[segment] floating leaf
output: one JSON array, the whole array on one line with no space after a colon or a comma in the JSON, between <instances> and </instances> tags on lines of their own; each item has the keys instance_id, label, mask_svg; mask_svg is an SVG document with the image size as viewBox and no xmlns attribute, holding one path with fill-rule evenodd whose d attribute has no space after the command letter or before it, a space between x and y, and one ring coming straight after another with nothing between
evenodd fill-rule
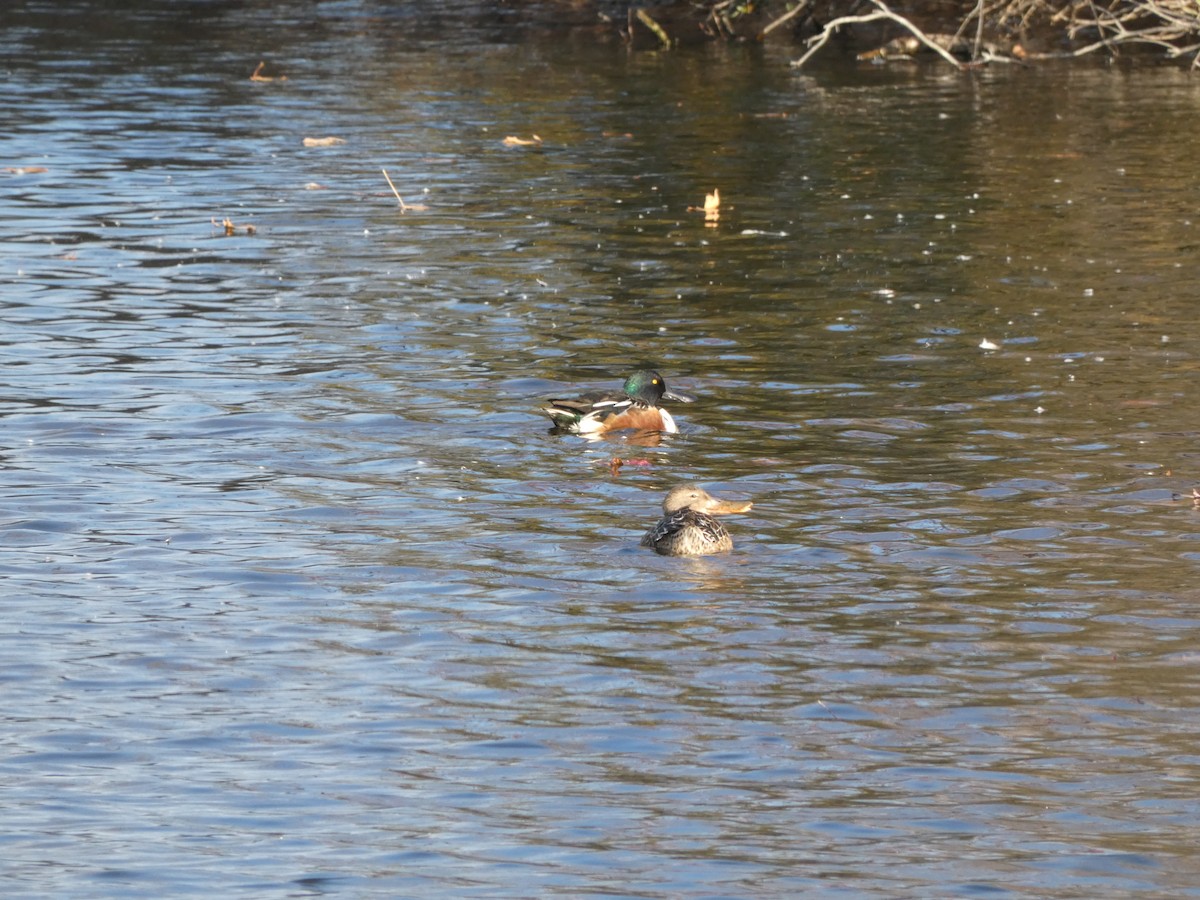
<instances>
[{"instance_id":1,"label":"floating leaf","mask_svg":"<svg viewBox=\"0 0 1200 900\"><path fill-rule=\"evenodd\" d=\"M720 212L720 197L718 188L711 193L707 194L704 205L704 209L707 220L715 220L719 218Z\"/></svg>"},{"instance_id":2,"label":"floating leaf","mask_svg":"<svg viewBox=\"0 0 1200 900\"><path fill-rule=\"evenodd\" d=\"M237 226L230 218L226 217L219 223L214 219L210 220L214 228L218 227L222 228L226 236L234 236L239 230L243 232L247 235L253 235L257 233L257 229L255 225L249 224L242 226Z\"/></svg>"},{"instance_id":3,"label":"floating leaf","mask_svg":"<svg viewBox=\"0 0 1200 900\"><path fill-rule=\"evenodd\" d=\"M714 227L718 223L720 215L720 197L718 189L714 189L713 192L706 194L705 201L703 207L688 206L688 212L704 212L707 226Z\"/></svg>"},{"instance_id":4,"label":"floating leaf","mask_svg":"<svg viewBox=\"0 0 1200 900\"><path fill-rule=\"evenodd\" d=\"M621 469L625 465L644 468L652 467L653 463L649 459L643 458L633 458L623 459L618 456L614 456L607 462L607 466L611 475L614 477L618 477Z\"/></svg>"},{"instance_id":5,"label":"floating leaf","mask_svg":"<svg viewBox=\"0 0 1200 900\"><path fill-rule=\"evenodd\" d=\"M29 167L5 167L4 171L16 175L34 174L47 172L48 168L37 166Z\"/></svg>"},{"instance_id":6,"label":"floating leaf","mask_svg":"<svg viewBox=\"0 0 1200 900\"><path fill-rule=\"evenodd\" d=\"M511 135L504 138L502 142L504 146L538 146L542 144L542 139L537 134L533 134L530 139L527 139Z\"/></svg>"},{"instance_id":7,"label":"floating leaf","mask_svg":"<svg viewBox=\"0 0 1200 900\"><path fill-rule=\"evenodd\" d=\"M346 140L338 137L329 136L321 138L314 138L308 137L304 138L302 142L304 147L328 147L347 143Z\"/></svg>"}]
</instances>

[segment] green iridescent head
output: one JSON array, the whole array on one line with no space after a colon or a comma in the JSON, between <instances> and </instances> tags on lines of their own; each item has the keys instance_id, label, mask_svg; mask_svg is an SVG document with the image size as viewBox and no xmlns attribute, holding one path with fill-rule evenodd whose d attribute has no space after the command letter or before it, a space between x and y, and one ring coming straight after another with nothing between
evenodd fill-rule
<instances>
[{"instance_id":1,"label":"green iridescent head","mask_svg":"<svg viewBox=\"0 0 1200 900\"><path fill-rule=\"evenodd\" d=\"M680 402L693 402L694 398L689 395L667 389L664 379L658 372L651 370L640 370L629 375L624 384L623 389L628 396L648 406L657 407L663 399Z\"/></svg>"}]
</instances>

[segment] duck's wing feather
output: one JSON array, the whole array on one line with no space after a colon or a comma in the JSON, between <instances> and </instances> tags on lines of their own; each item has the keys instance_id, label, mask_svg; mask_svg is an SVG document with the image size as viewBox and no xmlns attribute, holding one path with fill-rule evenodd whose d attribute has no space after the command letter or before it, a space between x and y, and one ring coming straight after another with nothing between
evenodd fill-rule
<instances>
[{"instance_id":1,"label":"duck's wing feather","mask_svg":"<svg viewBox=\"0 0 1200 900\"><path fill-rule=\"evenodd\" d=\"M604 391L594 391L582 394L574 398L553 398L548 401L551 407L578 414L582 416L598 410L609 410L621 406L627 406L633 401L625 395Z\"/></svg>"},{"instance_id":2,"label":"duck's wing feather","mask_svg":"<svg viewBox=\"0 0 1200 900\"><path fill-rule=\"evenodd\" d=\"M625 412L635 405L635 401L623 394L596 391L584 394L574 398L556 398L549 400L543 410L560 428L570 431L588 432L598 430L606 419Z\"/></svg>"},{"instance_id":3,"label":"duck's wing feather","mask_svg":"<svg viewBox=\"0 0 1200 900\"><path fill-rule=\"evenodd\" d=\"M646 533L641 542L642 546L655 547L664 542L669 542L685 529L690 529L701 541L716 543L728 534L724 527L715 518L688 508L664 516Z\"/></svg>"}]
</instances>

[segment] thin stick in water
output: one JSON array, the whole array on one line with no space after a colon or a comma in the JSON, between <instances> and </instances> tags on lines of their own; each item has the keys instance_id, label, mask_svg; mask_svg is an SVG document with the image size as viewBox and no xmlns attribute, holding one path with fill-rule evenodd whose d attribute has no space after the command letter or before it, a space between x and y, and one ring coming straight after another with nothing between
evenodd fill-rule
<instances>
[{"instance_id":1,"label":"thin stick in water","mask_svg":"<svg viewBox=\"0 0 1200 900\"><path fill-rule=\"evenodd\" d=\"M394 195L398 201L402 212L406 212L411 208L403 200L385 169L381 167L381 170Z\"/></svg>"}]
</instances>

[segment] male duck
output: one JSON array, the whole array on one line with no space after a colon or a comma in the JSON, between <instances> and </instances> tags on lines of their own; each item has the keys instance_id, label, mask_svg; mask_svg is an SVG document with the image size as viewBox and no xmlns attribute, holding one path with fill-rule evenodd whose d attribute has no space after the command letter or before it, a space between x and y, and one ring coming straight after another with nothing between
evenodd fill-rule
<instances>
[{"instance_id":1,"label":"male duck","mask_svg":"<svg viewBox=\"0 0 1200 900\"><path fill-rule=\"evenodd\" d=\"M621 392L601 391L590 392L573 399L550 399L542 409L552 420L556 428L564 432L587 435L600 435L604 433L631 429L651 432L678 433L678 427L669 412L659 406L661 401L693 402L694 398L685 394L668 390L662 376L656 371L640 370L631 374L625 381Z\"/></svg>"},{"instance_id":2,"label":"male duck","mask_svg":"<svg viewBox=\"0 0 1200 900\"><path fill-rule=\"evenodd\" d=\"M646 533L641 542L642 546L653 548L658 554L670 556L695 556L727 552L732 549L732 540L726 529L713 516L717 514L743 513L751 509L753 503L718 500L696 484L685 484L673 488L663 501L664 517Z\"/></svg>"}]
</instances>

